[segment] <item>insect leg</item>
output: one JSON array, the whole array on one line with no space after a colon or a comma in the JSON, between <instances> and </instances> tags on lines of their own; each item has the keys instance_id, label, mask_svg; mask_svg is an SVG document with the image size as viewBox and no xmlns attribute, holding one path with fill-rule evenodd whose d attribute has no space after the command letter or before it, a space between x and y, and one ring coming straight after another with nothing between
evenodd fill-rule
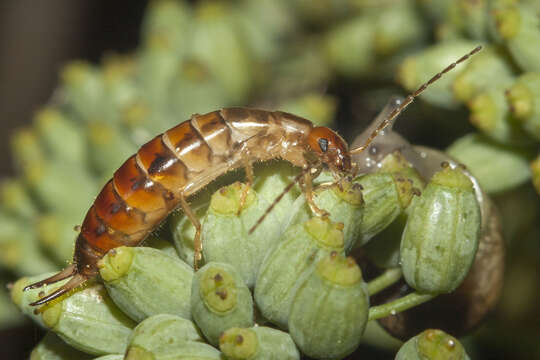
<instances>
[{"instance_id":1,"label":"insect leg","mask_svg":"<svg viewBox=\"0 0 540 360\"><path fill-rule=\"evenodd\" d=\"M324 217L328 217L329 213L324 210L319 208L315 203L313 197L313 186L312 181L313 177L312 170L318 170L312 168L305 172L304 179L304 187L306 199L309 206L312 211L317 215Z\"/></svg>"},{"instance_id":2,"label":"insect leg","mask_svg":"<svg viewBox=\"0 0 540 360\"><path fill-rule=\"evenodd\" d=\"M246 202L248 193L254 181L254 176L252 163L249 158L245 151L242 155L242 160L244 164L245 169L247 178L247 186L245 186L241 194L240 199L240 204L238 212L239 213L241 212Z\"/></svg>"},{"instance_id":3,"label":"insect leg","mask_svg":"<svg viewBox=\"0 0 540 360\"><path fill-rule=\"evenodd\" d=\"M196 230L194 241L194 252L195 250L194 259L194 269L197 270L198 268L198 263L202 258L202 252L201 229L201 225L199 220L196 215L187 202L183 194L180 194L180 204L185 214L189 219L195 228Z\"/></svg>"}]
</instances>

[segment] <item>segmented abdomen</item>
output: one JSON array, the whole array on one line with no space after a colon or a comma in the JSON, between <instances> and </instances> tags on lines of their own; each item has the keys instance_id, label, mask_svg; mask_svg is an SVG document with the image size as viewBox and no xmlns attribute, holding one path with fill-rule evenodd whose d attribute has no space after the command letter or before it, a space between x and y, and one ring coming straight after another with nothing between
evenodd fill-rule
<instances>
[{"instance_id":1,"label":"segmented abdomen","mask_svg":"<svg viewBox=\"0 0 540 360\"><path fill-rule=\"evenodd\" d=\"M243 165L242 153L248 145L254 148L253 160L261 160L281 156L280 144L285 142L284 138L295 132L292 128L287 130L280 121L297 123L301 133L294 136L301 138L306 129L312 128L310 122L300 118L283 116L287 114L240 108L232 108L201 115L197 115L160 135L145 144L118 169L111 180L105 185L87 214L81 227L81 233L77 240L74 262L78 264L79 272L85 267L90 271L88 264L92 258L100 258L109 250L122 245L137 246L178 204L181 196L186 197L193 194L219 176L233 169Z\"/></svg>"}]
</instances>

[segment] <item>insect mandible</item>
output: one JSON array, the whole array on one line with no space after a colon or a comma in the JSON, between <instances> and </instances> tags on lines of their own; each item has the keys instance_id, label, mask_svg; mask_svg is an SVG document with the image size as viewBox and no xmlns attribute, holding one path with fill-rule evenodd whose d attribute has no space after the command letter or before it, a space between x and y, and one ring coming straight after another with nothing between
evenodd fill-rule
<instances>
[{"instance_id":1,"label":"insect mandible","mask_svg":"<svg viewBox=\"0 0 540 360\"><path fill-rule=\"evenodd\" d=\"M375 138L381 132L421 93L444 74L480 50L478 46L423 84L380 122L362 146L349 150L346 142L334 131L325 127L315 127L310 121L288 113L242 108L227 108L201 115L196 115L159 135L145 144L121 166L103 188L86 214L76 241L72 264L53 276L27 286L25 290L71 278L67 283L31 304L33 306L41 305L57 298L98 275L98 262L109 250L122 246L138 246L175 208L180 207L196 228L194 243L195 252L194 265L196 269L202 253L201 224L186 200L221 175L238 168L245 168L249 185L253 183L252 162L281 158L302 169L300 174L273 203L250 231L254 229L295 182L303 182L306 199L312 210L321 216L327 213L314 204L312 190L312 179L326 166L338 180L356 173L356 166L351 161L351 155L365 150Z\"/></svg>"}]
</instances>

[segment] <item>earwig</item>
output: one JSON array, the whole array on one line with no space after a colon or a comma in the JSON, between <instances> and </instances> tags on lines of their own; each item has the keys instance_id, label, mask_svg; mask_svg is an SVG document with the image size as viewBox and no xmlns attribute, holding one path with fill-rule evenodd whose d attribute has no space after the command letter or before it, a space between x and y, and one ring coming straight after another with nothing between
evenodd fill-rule
<instances>
[{"instance_id":1,"label":"earwig","mask_svg":"<svg viewBox=\"0 0 540 360\"><path fill-rule=\"evenodd\" d=\"M72 265L51 277L27 286L25 290L71 278L66 284L30 305L35 306L44 304L59 297L98 275L98 262L109 250L122 246L138 246L175 208L180 207L196 228L194 243L195 251L194 268L202 254L201 225L186 199L226 172L244 167L250 184L253 180L252 162L281 158L304 170L293 183L304 181L304 190L308 203L314 212L320 214L325 212L313 204L311 179L324 167L328 168L338 180L356 172L356 167L351 160L351 155L364 151L377 135L431 84L458 64L479 51L481 47L477 47L435 76L406 98L404 102L381 121L362 146L349 151L347 143L334 131L325 127L315 127L310 121L288 113L278 111L274 112L244 108L227 108L202 115L197 114L146 143L115 172L112 179L105 185L86 214L76 241ZM266 215L293 185L289 185L283 191L250 231L263 221Z\"/></svg>"}]
</instances>

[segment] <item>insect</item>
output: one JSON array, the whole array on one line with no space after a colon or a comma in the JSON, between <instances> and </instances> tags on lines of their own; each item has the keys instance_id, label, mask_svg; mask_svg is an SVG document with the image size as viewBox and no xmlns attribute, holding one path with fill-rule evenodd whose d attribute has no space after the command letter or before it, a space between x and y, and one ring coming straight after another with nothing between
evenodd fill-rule
<instances>
[{"instance_id":1,"label":"insect","mask_svg":"<svg viewBox=\"0 0 540 360\"><path fill-rule=\"evenodd\" d=\"M338 181L348 175L356 174L356 166L351 161L351 155L364 151L378 134L433 82L481 49L477 47L440 72L407 97L380 122L362 146L349 150L346 142L334 131L325 127L315 127L310 121L291 114L244 108L227 108L202 115L196 115L150 140L145 144L114 173L113 177L103 188L88 211L76 240L72 264L51 277L27 286L25 290L56 282L71 277L68 282L56 290L31 304L35 306L44 304L72 290L98 274L98 261L110 250L120 246L138 246L175 208L180 207L196 228L195 243L195 269L202 253L201 224L185 199L196 193L218 177L231 170L244 167L249 183L253 182L252 162L281 158L304 170L295 180L303 183L307 202L315 213L323 216L326 212L318 208L312 200L312 179L326 166ZM262 221L264 217L292 186L294 181L276 199L254 227Z\"/></svg>"}]
</instances>

